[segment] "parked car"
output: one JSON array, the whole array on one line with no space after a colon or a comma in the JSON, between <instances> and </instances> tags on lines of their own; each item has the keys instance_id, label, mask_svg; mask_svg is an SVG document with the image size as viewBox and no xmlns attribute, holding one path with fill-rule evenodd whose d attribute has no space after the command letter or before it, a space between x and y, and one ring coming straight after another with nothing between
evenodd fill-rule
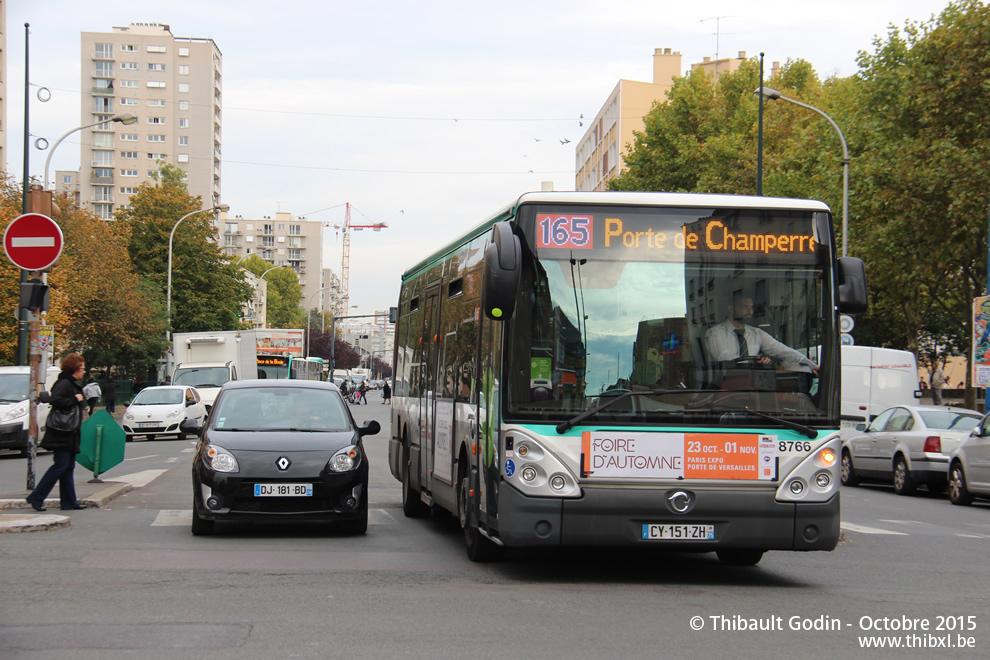
<instances>
[{"instance_id":1,"label":"parked car","mask_svg":"<svg viewBox=\"0 0 990 660\"><path fill-rule=\"evenodd\" d=\"M230 381L222 387L205 429L191 419L183 424L183 431L202 434L193 463L193 535L213 534L216 521L305 521L337 523L345 533L364 534L368 523L368 460L362 437L379 433L381 425L373 420L357 427L336 386L326 382L295 380Z\"/></svg>"},{"instance_id":2,"label":"parked car","mask_svg":"<svg viewBox=\"0 0 990 660\"><path fill-rule=\"evenodd\" d=\"M925 484L930 492L941 492L946 488L949 460L949 456L979 423L982 414L973 410L943 406L921 406L903 405L889 408L880 413L870 425L861 424L857 426L858 433L843 443L841 459L841 481L843 485L854 486L861 480L873 480L893 483L895 492L901 495L912 495L920 484Z\"/></svg>"},{"instance_id":3,"label":"parked car","mask_svg":"<svg viewBox=\"0 0 990 660\"><path fill-rule=\"evenodd\" d=\"M122 420L122 426L126 434L126 440L131 441L134 436L145 436L147 440L152 440L159 435L174 435L183 440L185 434L180 428L181 423L187 419L197 420L202 425L207 415L206 405L202 402L200 395L194 387L177 385L145 387L138 393L127 407Z\"/></svg>"},{"instance_id":4,"label":"parked car","mask_svg":"<svg viewBox=\"0 0 990 660\"><path fill-rule=\"evenodd\" d=\"M988 413L950 455L948 473L948 493L950 502L959 505L968 505L976 498L990 499L990 413Z\"/></svg>"},{"instance_id":5,"label":"parked car","mask_svg":"<svg viewBox=\"0 0 990 660\"><path fill-rule=\"evenodd\" d=\"M0 366L0 448L18 450L24 457L29 451L30 367L26 366ZM37 422L38 426L37 437L38 443L44 436L47 418L50 408L49 404L38 401L36 405ZM60 369L56 367L49 367L46 371L45 391L49 390L59 375Z\"/></svg>"}]
</instances>

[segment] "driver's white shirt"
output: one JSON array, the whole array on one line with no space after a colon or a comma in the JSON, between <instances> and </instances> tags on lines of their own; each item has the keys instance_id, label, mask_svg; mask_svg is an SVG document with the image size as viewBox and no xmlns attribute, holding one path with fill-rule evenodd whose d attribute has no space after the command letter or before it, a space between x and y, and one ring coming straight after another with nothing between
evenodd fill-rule
<instances>
[{"instance_id":1,"label":"driver's white shirt","mask_svg":"<svg viewBox=\"0 0 990 660\"><path fill-rule=\"evenodd\" d=\"M775 358L785 363L797 363L811 369L817 366L814 362L799 352L776 340L770 335L761 329L746 325L743 328L748 350L748 356L740 356L738 339L734 327L730 321L726 321L711 328L706 332L705 341L709 362L729 361L741 357L757 356L761 354Z\"/></svg>"}]
</instances>

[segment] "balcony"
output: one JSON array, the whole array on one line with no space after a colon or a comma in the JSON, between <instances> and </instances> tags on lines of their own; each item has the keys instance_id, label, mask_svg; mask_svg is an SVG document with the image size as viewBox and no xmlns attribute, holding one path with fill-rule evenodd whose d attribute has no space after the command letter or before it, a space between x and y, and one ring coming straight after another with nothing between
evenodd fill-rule
<instances>
[{"instance_id":1,"label":"balcony","mask_svg":"<svg viewBox=\"0 0 990 660\"><path fill-rule=\"evenodd\" d=\"M113 185L114 181L113 176L98 176L94 174L90 178L90 183L96 185Z\"/></svg>"},{"instance_id":2,"label":"balcony","mask_svg":"<svg viewBox=\"0 0 990 660\"><path fill-rule=\"evenodd\" d=\"M93 195L89 202L96 204L103 203L113 203L113 195Z\"/></svg>"},{"instance_id":3,"label":"balcony","mask_svg":"<svg viewBox=\"0 0 990 660\"><path fill-rule=\"evenodd\" d=\"M91 95L102 96L115 96L115 91L112 86L110 87L91 87Z\"/></svg>"},{"instance_id":4,"label":"balcony","mask_svg":"<svg viewBox=\"0 0 990 660\"><path fill-rule=\"evenodd\" d=\"M113 52L101 51L95 51L91 53L91 59L98 61L114 61L115 57Z\"/></svg>"}]
</instances>

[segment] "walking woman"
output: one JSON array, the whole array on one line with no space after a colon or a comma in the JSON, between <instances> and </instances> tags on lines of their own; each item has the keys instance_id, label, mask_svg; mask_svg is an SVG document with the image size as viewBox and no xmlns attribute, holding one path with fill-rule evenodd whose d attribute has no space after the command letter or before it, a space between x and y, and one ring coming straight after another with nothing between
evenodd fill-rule
<instances>
[{"instance_id":1,"label":"walking woman","mask_svg":"<svg viewBox=\"0 0 990 660\"><path fill-rule=\"evenodd\" d=\"M35 489L25 499L37 511L45 511L44 503L57 481L59 485L60 501L60 508L64 510L81 509L87 508L76 499L74 483L74 468L76 455L80 449L81 433L78 423L72 431L58 431L48 426L40 447L51 450L54 456L54 463L43 476ZM74 406L78 408L78 420L83 418L84 398L82 387L76 382L85 375L85 362L81 355L73 353L62 359L61 372L50 393L50 402L53 414L56 410L68 410Z\"/></svg>"}]
</instances>

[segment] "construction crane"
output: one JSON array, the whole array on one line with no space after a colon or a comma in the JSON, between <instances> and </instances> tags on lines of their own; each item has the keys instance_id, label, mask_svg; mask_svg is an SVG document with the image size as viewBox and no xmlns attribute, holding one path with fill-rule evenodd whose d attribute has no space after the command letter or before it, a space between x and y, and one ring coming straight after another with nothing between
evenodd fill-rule
<instances>
[{"instance_id":1,"label":"construction crane","mask_svg":"<svg viewBox=\"0 0 990 660\"><path fill-rule=\"evenodd\" d=\"M351 230L358 231L370 229L376 232L388 227L388 223L376 222L369 224L353 224L351 217L351 206L348 201L345 205L345 219L343 223L323 223L323 227L332 227L343 233L341 275L341 304L340 309L349 310L349 270L350 236ZM336 316L340 310L335 310Z\"/></svg>"}]
</instances>

